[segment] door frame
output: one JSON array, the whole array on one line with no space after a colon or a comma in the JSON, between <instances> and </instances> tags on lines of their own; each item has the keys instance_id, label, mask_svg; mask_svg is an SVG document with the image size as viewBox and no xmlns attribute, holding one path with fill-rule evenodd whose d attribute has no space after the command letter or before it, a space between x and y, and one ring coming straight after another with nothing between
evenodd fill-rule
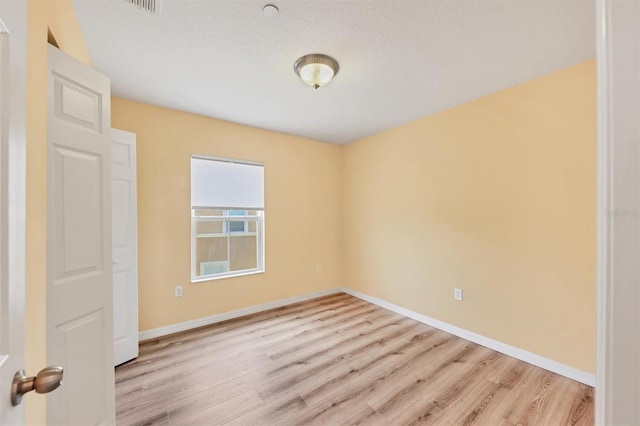
<instances>
[{"instance_id":1,"label":"door frame","mask_svg":"<svg viewBox=\"0 0 640 426\"><path fill-rule=\"evenodd\" d=\"M2 4L2 18L10 35L10 43L8 55L8 66L2 72L8 72L10 84L8 88L9 96L3 93L3 108L7 108L10 120L2 125L8 125L7 145L2 147L2 155L0 155L2 188L1 195L2 237L0 255L2 256L3 278L8 284L8 293L0 295L2 303L9 302L7 316L0 319L1 324L11 320L11 329L0 330L7 337L11 355L6 368L23 368L25 360L24 344L25 340L25 273L26 153L27 59L27 2L9 1ZM18 419L24 419L24 404L13 408ZM0 395L8 397L9 383L4 383L4 375ZM12 374L16 371L6 371ZM4 407L5 401L0 407Z\"/></svg>"},{"instance_id":2,"label":"door frame","mask_svg":"<svg viewBox=\"0 0 640 426\"><path fill-rule=\"evenodd\" d=\"M640 394L640 269L638 265L640 257L640 127L638 123L640 115L640 7L637 1L621 0L597 0L597 48L598 132L597 155L597 310L596 425L636 424L640 419L640 410L637 404Z\"/></svg>"}]
</instances>

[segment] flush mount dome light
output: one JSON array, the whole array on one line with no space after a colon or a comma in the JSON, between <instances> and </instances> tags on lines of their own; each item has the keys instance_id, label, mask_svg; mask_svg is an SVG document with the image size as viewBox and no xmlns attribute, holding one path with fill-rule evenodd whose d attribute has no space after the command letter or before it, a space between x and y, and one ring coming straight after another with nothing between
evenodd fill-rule
<instances>
[{"instance_id":1,"label":"flush mount dome light","mask_svg":"<svg viewBox=\"0 0 640 426\"><path fill-rule=\"evenodd\" d=\"M337 61L331 57L323 54L309 54L298 59L294 64L294 69L296 73L304 83L308 84L316 89L329 83L339 71L339 65Z\"/></svg>"}]
</instances>

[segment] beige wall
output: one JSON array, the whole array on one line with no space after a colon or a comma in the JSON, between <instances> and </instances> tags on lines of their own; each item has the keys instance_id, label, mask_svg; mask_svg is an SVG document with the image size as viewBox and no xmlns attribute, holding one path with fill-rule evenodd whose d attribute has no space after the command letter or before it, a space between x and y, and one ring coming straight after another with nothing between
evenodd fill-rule
<instances>
[{"instance_id":1,"label":"beige wall","mask_svg":"<svg viewBox=\"0 0 640 426\"><path fill-rule=\"evenodd\" d=\"M137 133L138 179L139 303L140 330L146 330L338 286L342 284L341 231L341 147L121 99L112 99L112 126ZM190 284L190 154L200 154L262 162L265 166L265 203L266 273ZM184 286L183 298L174 298L175 285ZM316 273L316 264L322 264L322 273Z\"/></svg>"},{"instance_id":2,"label":"beige wall","mask_svg":"<svg viewBox=\"0 0 640 426\"><path fill-rule=\"evenodd\" d=\"M345 285L365 293L480 334L592 373L594 369L595 339L596 62L588 61L512 88L347 145L344 151L344 244ZM464 290L464 302L452 300L455 286Z\"/></svg>"},{"instance_id":3,"label":"beige wall","mask_svg":"<svg viewBox=\"0 0 640 426\"><path fill-rule=\"evenodd\" d=\"M47 85L47 42L49 30L53 34L61 49L87 64L91 63L88 52L77 21L71 0L28 0L27 91L27 166L26 201L27 205L26 224L26 314L26 371L33 373L46 366L46 262L46 131ZM25 399L27 424L45 424L45 398L41 396L31 395Z\"/></svg>"}]
</instances>

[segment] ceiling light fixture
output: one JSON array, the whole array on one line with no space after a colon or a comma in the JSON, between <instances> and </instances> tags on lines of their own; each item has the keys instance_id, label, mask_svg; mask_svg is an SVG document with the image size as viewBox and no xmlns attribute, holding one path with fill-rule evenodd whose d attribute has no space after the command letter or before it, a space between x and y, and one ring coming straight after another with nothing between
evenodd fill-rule
<instances>
[{"instance_id":1,"label":"ceiling light fixture","mask_svg":"<svg viewBox=\"0 0 640 426\"><path fill-rule=\"evenodd\" d=\"M304 83L308 84L316 89L329 83L339 71L339 63L333 58L323 54L309 54L302 57L295 61L294 65L294 69L296 73Z\"/></svg>"}]
</instances>

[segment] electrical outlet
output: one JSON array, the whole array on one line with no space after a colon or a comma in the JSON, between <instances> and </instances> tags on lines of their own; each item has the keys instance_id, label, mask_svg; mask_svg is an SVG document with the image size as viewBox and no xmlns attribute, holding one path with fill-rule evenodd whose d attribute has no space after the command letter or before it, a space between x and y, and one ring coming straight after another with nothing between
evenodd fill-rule
<instances>
[{"instance_id":1,"label":"electrical outlet","mask_svg":"<svg viewBox=\"0 0 640 426\"><path fill-rule=\"evenodd\" d=\"M462 289L455 288L454 291L454 299L458 301L462 301L463 299L463 293Z\"/></svg>"},{"instance_id":2,"label":"electrical outlet","mask_svg":"<svg viewBox=\"0 0 640 426\"><path fill-rule=\"evenodd\" d=\"M176 286L174 291L175 295L176 298L181 297L182 297L183 293L183 289L182 286Z\"/></svg>"},{"instance_id":3,"label":"electrical outlet","mask_svg":"<svg viewBox=\"0 0 640 426\"><path fill-rule=\"evenodd\" d=\"M320 273L322 269L321 264L317 264L316 267L316 272L319 273Z\"/></svg>"}]
</instances>

